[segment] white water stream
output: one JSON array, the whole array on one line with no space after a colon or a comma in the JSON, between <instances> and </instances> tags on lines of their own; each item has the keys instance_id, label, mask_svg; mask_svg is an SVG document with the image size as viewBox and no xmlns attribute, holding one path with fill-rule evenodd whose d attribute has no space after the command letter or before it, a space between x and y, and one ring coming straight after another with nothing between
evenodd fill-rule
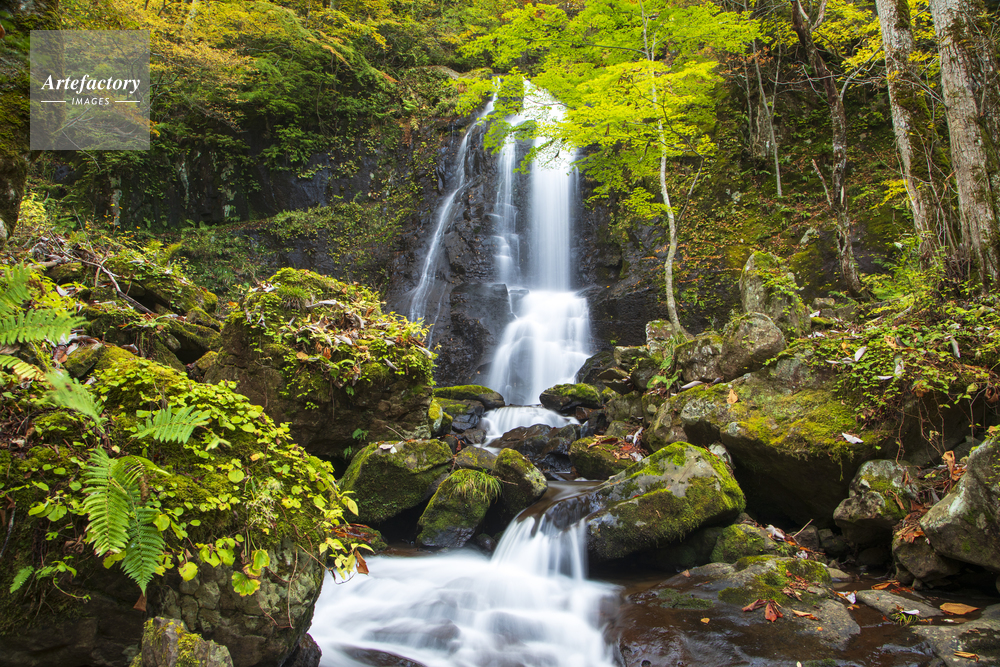
<instances>
[{"instance_id":1,"label":"white water stream","mask_svg":"<svg viewBox=\"0 0 1000 667\"><path fill-rule=\"evenodd\" d=\"M322 667L355 667L407 663L386 660L386 655L403 657L426 667L614 667L613 657L601 630L617 604L617 587L587 580L584 525L579 522L567 529L547 514L510 525L491 560L467 550L430 557L378 557L367 560L371 573L337 585L328 579L318 602L310 633L323 652ZM562 493L572 495L575 491L570 487Z\"/></svg>"}]
</instances>

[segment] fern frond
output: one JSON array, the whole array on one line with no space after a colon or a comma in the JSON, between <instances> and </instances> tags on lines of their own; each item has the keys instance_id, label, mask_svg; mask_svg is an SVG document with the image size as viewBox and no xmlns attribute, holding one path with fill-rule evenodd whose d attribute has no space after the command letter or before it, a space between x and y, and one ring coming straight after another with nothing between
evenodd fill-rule
<instances>
[{"instance_id":1,"label":"fern frond","mask_svg":"<svg viewBox=\"0 0 1000 667\"><path fill-rule=\"evenodd\" d=\"M40 309L15 313L0 319L0 345L8 345L26 342L39 342L45 340L58 341L61 337L69 335L74 327L83 322L81 318L50 309Z\"/></svg>"},{"instance_id":2,"label":"fern frond","mask_svg":"<svg viewBox=\"0 0 1000 667\"><path fill-rule=\"evenodd\" d=\"M45 395L49 402L57 406L77 411L93 420L97 426L101 426L107 419L100 416L103 409L103 404L94 398L78 380L61 371L53 371L44 375L53 388Z\"/></svg>"},{"instance_id":3,"label":"fern frond","mask_svg":"<svg viewBox=\"0 0 1000 667\"><path fill-rule=\"evenodd\" d=\"M18 264L7 268L3 273L3 282L7 284L0 293L0 318L18 309L23 303L32 297L27 286L32 271L22 264Z\"/></svg>"},{"instance_id":4,"label":"fern frond","mask_svg":"<svg viewBox=\"0 0 1000 667\"><path fill-rule=\"evenodd\" d=\"M127 490L116 478L116 461L112 460L102 448L96 448L92 453L83 475L85 484L83 506L89 520L87 540L94 545L95 551L99 556L110 552L118 552L126 548L128 543L128 530L132 520L132 503Z\"/></svg>"},{"instance_id":5,"label":"fern frond","mask_svg":"<svg viewBox=\"0 0 1000 667\"><path fill-rule=\"evenodd\" d=\"M140 505L129 528L129 539L125 556L122 562L122 567L126 574L138 584L143 594L145 594L147 585L154 575L165 547L164 541L160 532L153 523L157 513L155 509Z\"/></svg>"},{"instance_id":6,"label":"fern frond","mask_svg":"<svg viewBox=\"0 0 1000 667\"><path fill-rule=\"evenodd\" d=\"M203 410L196 410L191 406L183 407L175 411L169 406L156 412L152 417L148 417L144 426L134 437L141 438L150 435L156 440L163 442L176 442L180 444L187 442L196 427L209 423L210 412Z\"/></svg>"},{"instance_id":7,"label":"fern frond","mask_svg":"<svg viewBox=\"0 0 1000 667\"><path fill-rule=\"evenodd\" d=\"M41 369L18 358L4 354L0 354L0 368L9 368L17 376L19 380L38 380L44 377Z\"/></svg>"}]
</instances>

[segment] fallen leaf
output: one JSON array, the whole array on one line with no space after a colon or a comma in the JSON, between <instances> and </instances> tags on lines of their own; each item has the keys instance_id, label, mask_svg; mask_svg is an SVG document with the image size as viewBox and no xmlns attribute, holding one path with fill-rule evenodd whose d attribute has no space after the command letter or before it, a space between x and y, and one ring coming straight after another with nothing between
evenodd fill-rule
<instances>
[{"instance_id":1,"label":"fallen leaf","mask_svg":"<svg viewBox=\"0 0 1000 667\"><path fill-rule=\"evenodd\" d=\"M770 622L775 622L778 618L782 618L783 614L779 611L778 606L774 601L768 601L765 611L765 618Z\"/></svg>"},{"instance_id":2,"label":"fallen leaf","mask_svg":"<svg viewBox=\"0 0 1000 667\"><path fill-rule=\"evenodd\" d=\"M702 623L706 624L710 622L710 619L708 618L702 618L701 621Z\"/></svg>"},{"instance_id":3,"label":"fallen leaf","mask_svg":"<svg viewBox=\"0 0 1000 667\"><path fill-rule=\"evenodd\" d=\"M867 346L862 346L855 352L854 359L855 362L859 361L863 357L867 350Z\"/></svg>"},{"instance_id":4,"label":"fallen leaf","mask_svg":"<svg viewBox=\"0 0 1000 667\"><path fill-rule=\"evenodd\" d=\"M689 578L691 575L689 570L686 570L681 573L684 576Z\"/></svg>"},{"instance_id":5,"label":"fallen leaf","mask_svg":"<svg viewBox=\"0 0 1000 667\"><path fill-rule=\"evenodd\" d=\"M960 615L964 615L977 610L979 608L959 603L943 603L939 608L949 614Z\"/></svg>"},{"instance_id":6,"label":"fallen leaf","mask_svg":"<svg viewBox=\"0 0 1000 667\"><path fill-rule=\"evenodd\" d=\"M727 399L727 403L731 405L736 403L739 399L738 396L732 388L730 388L729 393Z\"/></svg>"},{"instance_id":7,"label":"fallen leaf","mask_svg":"<svg viewBox=\"0 0 1000 667\"><path fill-rule=\"evenodd\" d=\"M890 581L886 581L888 582L883 582L872 586L872 590L883 590L887 588L893 584L898 582Z\"/></svg>"},{"instance_id":8,"label":"fallen leaf","mask_svg":"<svg viewBox=\"0 0 1000 667\"><path fill-rule=\"evenodd\" d=\"M309 359L309 355L303 352L300 351L296 353L296 358L302 361L305 361Z\"/></svg>"},{"instance_id":9,"label":"fallen leaf","mask_svg":"<svg viewBox=\"0 0 1000 667\"><path fill-rule=\"evenodd\" d=\"M758 599L753 602L749 604L742 608L742 611L747 612L751 612L756 610L766 605L767 601L760 599Z\"/></svg>"},{"instance_id":10,"label":"fallen leaf","mask_svg":"<svg viewBox=\"0 0 1000 667\"><path fill-rule=\"evenodd\" d=\"M809 612L800 611L796 610L792 610L792 613L797 617L806 618L814 620L818 620L818 618L813 614Z\"/></svg>"},{"instance_id":11,"label":"fallen leaf","mask_svg":"<svg viewBox=\"0 0 1000 667\"><path fill-rule=\"evenodd\" d=\"M369 574L369 570L365 561L361 554L358 550L354 550L354 555L356 559L356 564L357 572L365 575Z\"/></svg>"},{"instance_id":12,"label":"fallen leaf","mask_svg":"<svg viewBox=\"0 0 1000 667\"><path fill-rule=\"evenodd\" d=\"M852 444L862 444L863 440L855 435L844 432L842 432L842 437L848 442Z\"/></svg>"},{"instance_id":13,"label":"fallen leaf","mask_svg":"<svg viewBox=\"0 0 1000 667\"><path fill-rule=\"evenodd\" d=\"M974 661L978 662L978 655L974 653L962 651L954 651L955 656L974 660Z\"/></svg>"},{"instance_id":14,"label":"fallen leaf","mask_svg":"<svg viewBox=\"0 0 1000 667\"><path fill-rule=\"evenodd\" d=\"M919 609L914 609L910 610L901 610L898 612L904 614L909 615L919 615L920 613Z\"/></svg>"}]
</instances>

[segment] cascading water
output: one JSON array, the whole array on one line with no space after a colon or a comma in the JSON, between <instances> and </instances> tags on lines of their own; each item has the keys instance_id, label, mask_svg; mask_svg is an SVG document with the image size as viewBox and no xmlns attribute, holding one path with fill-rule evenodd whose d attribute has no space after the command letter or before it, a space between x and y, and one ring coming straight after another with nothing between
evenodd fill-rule
<instances>
[{"instance_id":1,"label":"cascading water","mask_svg":"<svg viewBox=\"0 0 1000 667\"><path fill-rule=\"evenodd\" d=\"M539 136L534 145L541 152L531 165L529 208L529 270L524 291L509 283L512 310L516 318L503 332L486 385L502 394L509 405L529 405L538 403L540 392L554 385L574 382L575 374L590 355L589 310L585 299L570 291L571 279L571 236L573 207L577 197L577 174L573 166L575 154L564 151L552 156L544 150L550 140ZM543 91L527 85L525 90L524 117L551 122L561 119L562 110L553 98ZM549 422L539 421L537 411L506 411L507 427ZM497 415L488 418L492 436L498 434ZM513 123L524 120L519 116Z\"/></svg>"},{"instance_id":2,"label":"cascading water","mask_svg":"<svg viewBox=\"0 0 1000 667\"><path fill-rule=\"evenodd\" d=\"M420 279L411 296L408 318L412 321L430 316L429 323L433 324L440 314L443 292L437 290L435 302L432 307L428 308L429 302L435 294L435 285L437 281L437 271L441 256L440 252L442 241L452 221L458 196L465 186L467 178L466 160L469 152L470 139L473 129L493 110L494 102L492 99L468 129L460 144L455 160L454 170L458 175L458 184L443 200L437 212L435 229L424 262ZM429 344L432 331L427 342Z\"/></svg>"},{"instance_id":3,"label":"cascading water","mask_svg":"<svg viewBox=\"0 0 1000 667\"><path fill-rule=\"evenodd\" d=\"M612 667L614 661L601 629L616 606L617 594L615 586L586 580L584 524L576 521L586 510L581 506L574 507L572 496L580 491L569 484L549 490L554 497L567 497L540 516L526 518L509 526L491 560L467 550L429 558L369 558L370 573L336 585L328 580L316 608L315 619L310 633L323 651L321 667L348 667L408 663L386 661L386 653L430 667Z\"/></svg>"}]
</instances>

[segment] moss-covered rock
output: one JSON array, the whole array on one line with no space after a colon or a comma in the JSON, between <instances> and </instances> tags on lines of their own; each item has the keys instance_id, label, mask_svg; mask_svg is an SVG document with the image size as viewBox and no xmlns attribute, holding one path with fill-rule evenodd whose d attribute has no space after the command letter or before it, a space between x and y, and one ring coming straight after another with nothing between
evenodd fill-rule
<instances>
[{"instance_id":1,"label":"moss-covered rock","mask_svg":"<svg viewBox=\"0 0 1000 667\"><path fill-rule=\"evenodd\" d=\"M793 579L800 578L816 586L802 593L803 602L814 602L831 595L822 586L831 582L832 578L827 569L822 563L809 560L761 555L741 558L735 564L733 576L720 582L719 600L733 604L744 605L759 599L764 600L773 600L783 605L790 604L793 600L784 591Z\"/></svg>"},{"instance_id":2,"label":"moss-covered rock","mask_svg":"<svg viewBox=\"0 0 1000 667\"><path fill-rule=\"evenodd\" d=\"M472 446L473 447L464 447L455 457L455 467L490 472L494 469L497 459L497 455L484 448Z\"/></svg>"},{"instance_id":3,"label":"moss-covered rock","mask_svg":"<svg viewBox=\"0 0 1000 667\"><path fill-rule=\"evenodd\" d=\"M571 444L569 454L570 460L580 476L592 480L604 480L626 469L636 461L628 453L621 453L621 448L628 443L618 438L603 436L592 436L577 440Z\"/></svg>"},{"instance_id":4,"label":"moss-covered rock","mask_svg":"<svg viewBox=\"0 0 1000 667\"><path fill-rule=\"evenodd\" d=\"M780 544L771 539L766 530L755 526L744 524L734 524L724 528L719 536L710 556L711 562L735 563L744 557L771 554L791 556L796 549L786 544Z\"/></svg>"},{"instance_id":5,"label":"moss-covered rock","mask_svg":"<svg viewBox=\"0 0 1000 667\"><path fill-rule=\"evenodd\" d=\"M494 476L502 482L502 489L500 507L500 519L505 526L522 511L541 497L547 489L547 483L543 474L523 455L512 449L503 449L494 464Z\"/></svg>"},{"instance_id":6,"label":"moss-covered rock","mask_svg":"<svg viewBox=\"0 0 1000 667\"><path fill-rule=\"evenodd\" d=\"M779 329L789 338L797 337L808 333L811 325L808 310L800 295L793 274L786 271L776 256L763 252L754 252L746 262L739 281L740 292L743 308L746 313L762 313L768 316Z\"/></svg>"},{"instance_id":7,"label":"moss-covered rock","mask_svg":"<svg viewBox=\"0 0 1000 667\"><path fill-rule=\"evenodd\" d=\"M768 360L773 358L786 348L784 335L768 316L761 313L748 313L729 323L723 331L721 358L719 364L721 375L725 380L731 380L744 374L761 369Z\"/></svg>"},{"instance_id":8,"label":"moss-covered rock","mask_svg":"<svg viewBox=\"0 0 1000 667\"><path fill-rule=\"evenodd\" d=\"M458 400L472 400L477 401L483 405L486 410L497 409L506 405L503 397L498 393L484 386L476 385L461 385L463 386L441 387L436 387L433 391L434 396L447 399Z\"/></svg>"},{"instance_id":9,"label":"moss-covered rock","mask_svg":"<svg viewBox=\"0 0 1000 667\"><path fill-rule=\"evenodd\" d=\"M1000 571L1000 440L987 440L969 455L965 473L950 493L933 507L920 521L920 525L936 553L946 557Z\"/></svg>"},{"instance_id":10,"label":"moss-covered rock","mask_svg":"<svg viewBox=\"0 0 1000 667\"><path fill-rule=\"evenodd\" d=\"M211 641L207 641L195 633L189 632L181 621L156 616L146 621L143 631L141 651L132 662L130 667L233 667L233 661L227 648Z\"/></svg>"},{"instance_id":11,"label":"moss-covered rock","mask_svg":"<svg viewBox=\"0 0 1000 667\"><path fill-rule=\"evenodd\" d=\"M866 462L859 468L850 485L850 494L834 511L834 520L842 530L845 538L859 546L866 546L879 541L888 542L893 527L909 513L910 501L917 498L914 482L918 471L910 466L893 460L877 459Z\"/></svg>"},{"instance_id":12,"label":"moss-covered rock","mask_svg":"<svg viewBox=\"0 0 1000 667\"><path fill-rule=\"evenodd\" d=\"M421 529L416 541L423 546L459 548L472 538L484 520L492 502L499 494L500 485L496 479L485 473L468 469L462 469L456 471L441 483L417 523Z\"/></svg>"},{"instance_id":13,"label":"moss-covered rock","mask_svg":"<svg viewBox=\"0 0 1000 667\"><path fill-rule=\"evenodd\" d=\"M674 352L676 367L680 372L685 382L698 381L710 382L722 377L722 372L720 368L723 340L717 333L707 333L677 346Z\"/></svg>"},{"instance_id":14,"label":"moss-covered rock","mask_svg":"<svg viewBox=\"0 0 1000 667\"><path fill-rule=\"evenodd\" d=\"M432 436L437 437L450 432L452 421L452 416L445 411L441 401L435 398L431 400L428 409L428 425Z\"/></svg>"},{"instance_id":15,"label":"moss-covered rock","mask_svg":"<svg viewBox=\"0 0 1000 667\"><path fill-rule=\"evenodd\" d=\"M34 428L16 452L8 442L0 446L0 491L23 508L37 507L36 512L24 514L11 533L6 565L0 572L0 651L8 665L37 665L41 655L58 664L125 664L141 634L144 615L132 608L140 588L116 566L108 570L79 537L86 533L87 518L79 507L84 491L86 462L96 446L115 455L139 455L155 461L157 470L143 476L144 501L167 527L163 533L167 573L148 584L149 606L155 612L173 596L191 629L232 649L237 665L281 665L308 624L324 570L318 546L344 525L340 520L342 505L330 465L306 454L263 411L226 385L199 385L180 373L108 344L89 374L93 382L84 389L98 403L102 421L96 423L78 412L47 406L34 414L30 396L3 396L4 408L23 412ZM163 409L167 404L175 411L187 407L200 411L203 421L186 440L142 434L146 417ZM236 546L241 542L270 555L257 592L242 598L233 588L233 571L250 565L251 549ZM203 595L192 594L175 569L203 555L223 569L222 559L233 564L224 572L202 563L198 577L215 577ZM32 546L45 533L57 544L78 540L72 551L59 551L64 571L46 574L43 553ZM258 623L267 614L290 619L292 627ZM30 574L29 581L11 594L10 587L17 572ZM345 532L340 541L350 550L355 541ZM339 546L328 552L345 557ZM253 654L244 660L236 654L249 651Z\"/></svg>"},{"instance_id":16,"label":"moss-covered rock","mask_svg":"<svg viewBox=\"0 0 1000 667\"><path fill-rule=\"evenodd\" d=\"M309 451L327 458L346 462L348 448L355 448L360 436L370 441L429 436L428 415L433 354L421 345L426 330L400 316L383 312L377 295L370 290L305 271L281 269L272 278L247 292L227 319L222 332L224 348L206 379L210 382L233 381L241 392L279 421L289 421L293 438Z\"/></svg>"},{"instance_id":17,"label":"moss-covered rock","mask_svg":"<svg viewBox=\"0 0 1000 667\"><path fill-rule=\"evenodd\" d=\"M451 420L451 429L460 432L476 428L479 424L484 412L483 404L475 400L458 400L438 397L434 399Z\"/></svg>"},{"instance_id":18,"label":"moss-covered rock","mask_svg":"<svg viewBox=\"0 0 1000 667\"><path fill-rule=\"evenodd\" d=\"M575 408L579 406L586 408L600 408L602 404L600 389L592 385L579 383L577 384L569 384L557 385L542 392L540 396L540 401L543 406L551 410L562 412L570 412Z\"/></svg>"},{"instance_id":19,"label":"moss-covered rock","mask_svg":"<svg viewBox=\"0 0 1000 667\"><path fill-rule=\"evenodd\" d=\"M700 527L731 521L745 508L744 494L721 461L704 450L686 443L677 443L664 448L608 480L593 493L594 501L603 504L604 508L588 516L588 553L599 562L622 557L634 552L678 541Z\"/></svg>"},{"instance_id":20,"label":"moss-covered rock","mask_svg":"<svg viewBox=\"0 0 1000 667\"><path fill-rule=\"evenodd\" d=\"M449 470L452 460L452 453L448 445L438 440L411 440L398 442L371 443L355 456L340 482L341 489L353 493L358 506L358 519L365 523L380 523L407 509L415 507L430 498L435 485Z\"/></svg>"}]
</instances>

